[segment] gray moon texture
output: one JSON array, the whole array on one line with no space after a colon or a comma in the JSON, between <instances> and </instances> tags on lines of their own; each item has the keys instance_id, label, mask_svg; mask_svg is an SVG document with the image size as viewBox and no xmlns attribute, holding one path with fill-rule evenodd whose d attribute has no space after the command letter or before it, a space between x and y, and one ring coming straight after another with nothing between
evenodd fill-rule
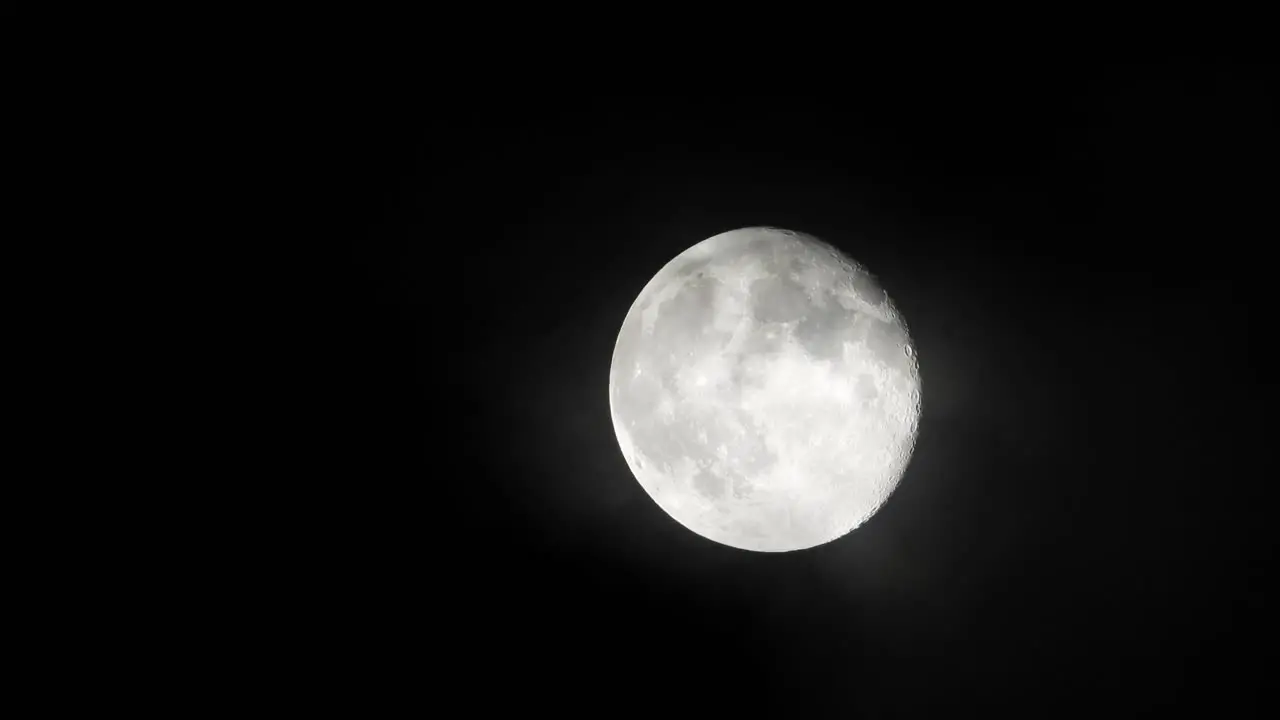
<instances>
[{"instance_id":1,"label":"gray moon texture","mask_svg":"<svg viewBox=\"0 0 1280 720\"><path fill-rule=\"evenodd\" d=\"M688 530L718 543L748 551L783 552L819 546L846 535L872 517L895 490L912 456L921 408L921 386L916 357L906 323L871 273L827 243L806 234L758 226L730 231L699 242L668 262L643 288L622 323L612 359L609 390L611 415L620 449L637 481L658 506Z\"/></svg>"}]
</instances>

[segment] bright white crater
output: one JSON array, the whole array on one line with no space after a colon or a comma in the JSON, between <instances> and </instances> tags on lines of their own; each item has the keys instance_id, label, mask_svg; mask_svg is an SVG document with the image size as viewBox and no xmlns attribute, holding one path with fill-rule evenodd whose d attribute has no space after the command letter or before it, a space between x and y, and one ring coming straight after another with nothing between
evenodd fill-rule
<instances>
[{"instance_id":1,"label":"bright white crater","mask_svg":"<svg viewBox=\"0 0 1280 720\"><path fill-rule=\"evenodd\" d=\"M622 453L639 483L658 506L689 530L714 541L744 550L776 552L809 548L835 540L866 522L892 494L911 459L921 407L918 367L905 322L870 273L831 246L811 236L773 228L745 228L710 237L673 258L643 289L624 320L613 355L609 387L612 418Z\"/></svg>"}]
</instances>

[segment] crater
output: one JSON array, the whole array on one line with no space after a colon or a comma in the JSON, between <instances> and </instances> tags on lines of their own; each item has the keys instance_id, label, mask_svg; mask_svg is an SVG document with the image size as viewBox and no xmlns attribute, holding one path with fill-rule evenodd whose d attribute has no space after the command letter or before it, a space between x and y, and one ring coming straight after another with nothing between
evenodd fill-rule
<instances>
[{"instance_id":1,"label":"crater","mask_svg":"<svg viewBox=\"0 0 1280 720\"><path fill-rule=\"evenodd\" d=\"M909 339L906 332L902 326L893 322L887 322L875 321L865 337L865 343L875 358L889 367L902 368L909 366L911 362L911 358L903 352L903 348L909 344Z\"/></svg>"}]
</instances>

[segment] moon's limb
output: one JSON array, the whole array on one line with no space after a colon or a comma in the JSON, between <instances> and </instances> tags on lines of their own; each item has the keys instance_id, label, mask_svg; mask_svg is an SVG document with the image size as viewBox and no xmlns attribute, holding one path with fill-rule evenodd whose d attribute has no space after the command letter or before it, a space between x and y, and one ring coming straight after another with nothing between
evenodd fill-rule
<instances>
[{"instance_id":1,"label":"moon's limb","mask_svg":"<svg viewBox=\"0 0 1280 720\"><path fill-rule=\"evenodd\" d=\"M749 550L784 552L830 542L866 521L890 495L910 460L920 408L919 376L907 329L886 294L866 270L816 238L771 228L752 228L720 234L686 250L661 269L639 294L620 330L611 368L610 405L620 446L633 474L657 504L688 529L718 542Z\"/></svg>"}]
</instances>

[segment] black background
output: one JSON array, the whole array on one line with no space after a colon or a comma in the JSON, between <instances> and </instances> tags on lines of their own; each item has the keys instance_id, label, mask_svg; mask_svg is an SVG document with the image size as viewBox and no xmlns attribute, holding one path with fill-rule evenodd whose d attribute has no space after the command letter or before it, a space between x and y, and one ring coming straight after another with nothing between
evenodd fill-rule
<instances>
[{"instance_id":1,"label":"black background","mask_svg":"<svg viewBox=\"0 0 1280 720\"><path fill-rule=\"evenodd\" d=\"M324 281L341 296L332 350L346 401L325 479L308 485L316 555L333 608L316 648L376 696L406 690L498 709L582 709L605 717L633 711L908 717L939 710L1003 706L1031 715L1073 707L1131 715L1177 707L1244 709L1264 699L1273 625L1263 601L1269 560L1271 377L1265 370L1277 150L1270 69L1183 61L1094 67L921 67L802 88L779 81L746 90L709 81L678 92L621 92L618 83L547 84L529 76L488 84L351 80L354 97L336 99L314 170L325 233L352 253L342 275ZM644 495L616 448L606 392L615 332L640 289L669 258L710 235L750 225L775 225L824 237L875 272L909 322L921 361L924 407L916 452L899 489L882 511L850 536L805 552L757 555L717 545L681 528Z\"/></svg>"}]
</instances>

